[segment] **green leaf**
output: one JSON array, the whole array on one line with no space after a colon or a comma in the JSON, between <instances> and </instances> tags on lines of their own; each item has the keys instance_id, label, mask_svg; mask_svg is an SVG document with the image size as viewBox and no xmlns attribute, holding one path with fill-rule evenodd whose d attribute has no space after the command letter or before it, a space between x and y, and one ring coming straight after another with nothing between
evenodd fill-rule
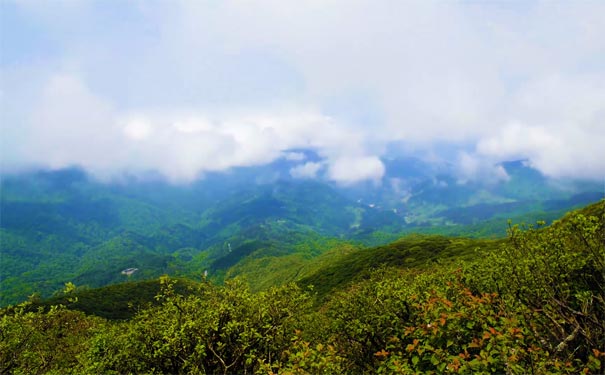
<instances>
[{"instance_id":1,"label":"green leaf","mask_svg":"<svg viewBox=\"0 0 605 375\"><path fill-rule=\"evenodd\" d=\"M412 363L414 366L418 366L417 365L420 359L418 356L413 356L412 359Z\"/></svg>"}]
</instances>

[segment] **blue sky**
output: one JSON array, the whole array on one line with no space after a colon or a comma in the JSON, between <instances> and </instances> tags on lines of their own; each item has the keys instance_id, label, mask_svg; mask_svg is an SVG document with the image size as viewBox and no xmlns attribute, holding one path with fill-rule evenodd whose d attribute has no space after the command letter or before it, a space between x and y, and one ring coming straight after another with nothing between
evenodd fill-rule
<instances>
[{"instance_id":1,"label":"blue sky","mask_svg":"<svg viewBox=\"0 0 605 375\"><path fill-rule=\"evenodd\" d=\"M175 182L190 181L209 171L225 170L235 166L260 165L288 155L290 149L311 148L321 156L321 161L299 160L292 174L298 178L321 176L342 183L380 179L385 171L381 159L392 152L453 163L461 178L505 177L494 165L501 161L522 158L548 176L603 179L605 170L605 1L531 2L315 0L309 1L66 1L0 0L2 167L4 172L34 167L59 168L78 164L101 178L157 170Z\"/></svg>"}]
</instances>

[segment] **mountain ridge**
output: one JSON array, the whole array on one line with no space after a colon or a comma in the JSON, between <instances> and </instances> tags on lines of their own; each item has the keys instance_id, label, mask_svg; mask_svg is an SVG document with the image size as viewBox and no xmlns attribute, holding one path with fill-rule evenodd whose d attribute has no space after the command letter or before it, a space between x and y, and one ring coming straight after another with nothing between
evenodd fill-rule
<instances>
[{"instance_id":1,"label":"mountain ridge","mask_svg":"<svg viewBox=\"0 0 605 375\"><path fill-rule=\"evenodd\" d=\"M382 185L340 186L321 180L293 179L288 172L294 161L283 161L275 167L240 168L225 174L214 173L188 185L174 185L155 179L100 183L78 168L53 171L40 171L2 176L0 183L0 236L2 305L17 302L36 292L47 297L69 280L94 287L120 282L123 278L119 270L135 266L142 271L133 278L154 277L167 273L177 276L193 276L208 271L218 280L246 271L243 265L263 262L276 268L280 263L279 257L292 256L288 261L298 263L310 256L318 256L330 249L315 245L309 250L302 250L308 238L321 237L320 243L334 242L336 247L358 243L368 245L384 244L411 232L484 236L503 236L502 223L509 219L552 219L563 211L599 199L603 194L590 184L577 191L577 182L569 181L562 190L543 183L545 179L519 161L508 166L512 181L516 172L522 180L488 187L471 183L458 186L453 175L432 176L433 171L420 161L392 159ZM391 178L400 178L408 172L410 184L399 186L385 183ZM493 199L507 190L519 191L513 198ZM536 196L527 186L540 190L540 200L529 199ZM456 190L461 198L443 199ZM282 176L272 179L258 178L267 175ZM469 196L475 199L469 207Z\"/></svg>"}]
</instances>

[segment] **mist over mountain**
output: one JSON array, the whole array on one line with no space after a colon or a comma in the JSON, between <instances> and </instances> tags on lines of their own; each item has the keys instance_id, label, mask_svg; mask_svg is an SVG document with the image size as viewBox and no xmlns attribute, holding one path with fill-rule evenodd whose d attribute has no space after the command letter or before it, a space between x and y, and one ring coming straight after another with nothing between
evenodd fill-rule
<instances>
[{"instance_id":1,"label":"mist over mountain","mask_svg":"<svg viewBox=\"0 0 605 375\"><path fill-rule=\"evenodd\" d=\"M0 374L442 374L449 373L564 374L604 374L605 366L605 1L278 0L66 1L0 0Z\"/></svg>"},{"instance_id":2,"label":"mist over mountain","mask_svg":"<svg viewBox=\"0 0 605 375\"><path fill-rule=\"evenodd\" d=\"M548 177L602 180L605 170L605 135L602 128L605 99L603 57L604 11L602 2L574 2L553 5L546 2L377 2L365 0L298 3L295 7L276 1L246 2L180 2L173 4L106 3L102 1L52 4L24 1L4 1L0 4L2 100L2 159L4 171L22 171L30 168L61 169L76 165L101 179L110 180L125 173L141 176L157 172L174 182L192 182L207 174L243 167L261 167L286 157L293 161L301 156L288 150L312 150L319 158L303 160L290 168L295 177L322 176L336 183L383 182L391 153L452 164L460 179L496 179L504 177L497 165L510 160L521 160Z\"/></svg>"},{"instance_id":3,"label":"mist over mountain","mask_svg":"<svg viewBox=\"0 0 605 375\"><path fill-rule=\"evenodd\" d=\"M254 258L275 258L302 251L299 247L314 238L315 244L304 250L305 256L316 256L326 251L330 239L351 243L382 244L414 231L502 236L506 219L529 220L555 218L566 210L601 199L604 195L598 183L580 180L547 178L521 161L504 163L498 166L506 177L499 180L461 181L449 165L435 166L414 158L384 160L385 172L381 181L342 185L320 175L302 178L292 173L303 156L287 157L265 166L232 169L227 173L216 172L188 184L175 184L156 175L125 177L113 182L100 182L79 168L3 175L1 183L2 282L3 303L15 302L34 292L51 293L69 280L81 285L100 286L124 280L121 270L134 267L140 270L130 278L142 279L166 273L180 275L198 275L206 270L214 277L222 278L230 268ZM311 151L298 150L309 161L317 157Z\"/></svg>"}]
</instances>

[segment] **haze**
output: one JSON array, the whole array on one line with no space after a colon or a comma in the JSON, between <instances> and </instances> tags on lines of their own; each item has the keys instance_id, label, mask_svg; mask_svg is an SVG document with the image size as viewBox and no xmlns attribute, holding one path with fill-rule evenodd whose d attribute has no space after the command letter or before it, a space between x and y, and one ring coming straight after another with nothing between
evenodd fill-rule
<instances>
[{"instance_id":1,"label":"haze","mask_svg":"<svg viewBox=\"0 0 605 375\"><path fill-rule=\"evenodd\" d=\"M325 178L345 184L368 180L380 181L384 173L383 159L395 155L411 155L436 162L452 162L462 178L506 177L496 163L522 158L546 176L603 179L605 169L605 2L595 2L349 1L87 1L22 1L0 1L2 172L42 167L54 169L77 165L101 178L158 171L176 183L202 178L205 172L268 163L283 157L300 163L290 171L295 178ZM306 160L300 149L313 149L322 160Z\"/></svg>"}]
</instances>

